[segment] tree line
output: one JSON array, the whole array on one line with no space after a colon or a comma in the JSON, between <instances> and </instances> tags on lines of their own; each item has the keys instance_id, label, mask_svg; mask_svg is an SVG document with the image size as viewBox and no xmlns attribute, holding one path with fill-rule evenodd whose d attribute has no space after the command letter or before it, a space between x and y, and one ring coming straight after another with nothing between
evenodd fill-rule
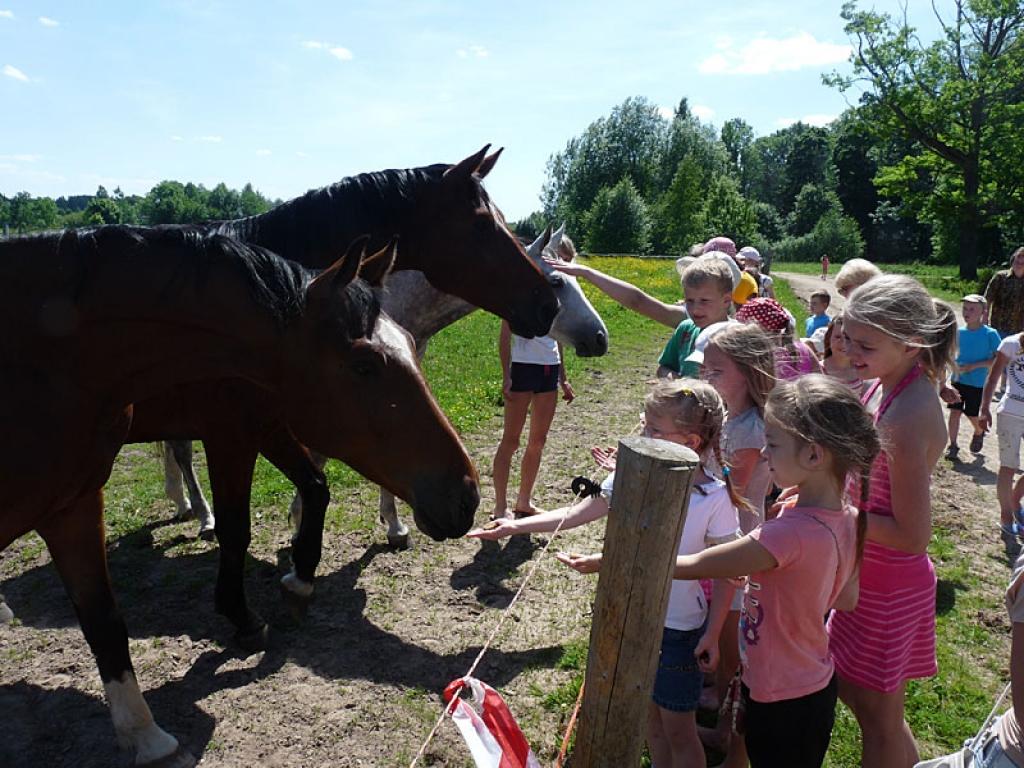
<instances>
[{"instance_id":1,"label":"tree line","mask_svg":"<svg viewBox=\"0 0 1024 768\"><path fill-rule=\"evenodd\" d=\"M919 261L959 264L962 279L976 279L978 263L1001 263L1012 248L1024 242L1024 67L1024 7L1016 0L957 0L933 5L942 33L937 41L924 45L908 21L845 4L841 13L853 46L852 75L825 75L823 83L844 92L860 88L860 100L825 128L798 123L759 138L742 118L729 119L718 129L696 117L683 97L670 119L662 116L655 104L640 96L627 99L550 157L541 194L542 209L517 224L523 234L531 234L543 221L564 221L589 252L684 254L691 245L721 233L781 260L818 260L824 253L839 261L860 255L886 262Z\"/></svg>"},{"instance_id":2,"label":"tree line","mask_svg":"<svg viewBox=\"0 0 1024 768\"><path fill-rule=\"evenodd\" d=\"M20 234L49 229L116 224L133 224L146 225L190 223L209 220L233 219L265 212L281 201L270 201L248 183L240 190L231 189L222 182L210 190L199 184L166 180L157 184L144 196L123 194L119 187L111 192L99 185L95 195L80 195L56 198L34 197L27 192L20 192L9 198L0 195L0 230L6 225L12 233Z\"/></svg>"}]
</instances>

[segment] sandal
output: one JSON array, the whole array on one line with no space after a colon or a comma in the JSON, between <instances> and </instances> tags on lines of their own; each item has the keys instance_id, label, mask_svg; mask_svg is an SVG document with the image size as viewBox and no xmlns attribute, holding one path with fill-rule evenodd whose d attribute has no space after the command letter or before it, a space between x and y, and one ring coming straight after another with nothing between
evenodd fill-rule
<instances>
[{"instance_id":1,"label":"sandal","mask_svg":"<svg viewBox=\"0 0 1024 768\"><path fill-rule=\"evenodd\" d=\"M973 435L969 446L969 450L976 455L982 451L984 440L984 433Z\"/></svg>"}]
</instances>

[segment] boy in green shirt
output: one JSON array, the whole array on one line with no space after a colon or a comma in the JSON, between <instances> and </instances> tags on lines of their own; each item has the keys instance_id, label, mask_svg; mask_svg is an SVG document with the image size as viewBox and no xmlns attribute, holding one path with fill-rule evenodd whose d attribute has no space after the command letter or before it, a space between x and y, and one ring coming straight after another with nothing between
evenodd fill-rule
<instances>
[{"instance_id":1,"label":"boy in green shirt","mask_svg":"<svg viewBox=\"0 0 1024 768\"><path fill-rule=\"evenodd\" d=\"M659 359L658 378L699 377L699 364L685 359L693 352L694 343L701 330L714 323L727 320L733 292L733 276L727 265L720 258L709 258L710 254L706 254L688 266L683 272L682 281L688 318L680 322Z\"/></svg>"}]
</instances>

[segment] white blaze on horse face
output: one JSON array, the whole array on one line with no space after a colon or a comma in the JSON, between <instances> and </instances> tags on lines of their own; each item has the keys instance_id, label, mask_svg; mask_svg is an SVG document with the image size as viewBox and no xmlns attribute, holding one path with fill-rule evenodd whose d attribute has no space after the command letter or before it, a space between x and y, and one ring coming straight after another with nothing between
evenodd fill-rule
<instances>
[{"instance_id":1,"label":"white blaze on horse face","mask_svg":"<svg viewBox=\"0 0 1024 768\"><path fill-rule=\"evenodd\" d=\"M418 371L418 363L414 348L408 334L388 316L381 314L374 330L373 339L383 350L386 357L396 359L401 361L413 369Z\"/></svg>"},{"instance_id":2,"label":"white blaze on horse face","mask_svg":"<svg viewBox=\"0 0 1024 768\"><path fill-rule=\"evenodd\" d=\"M136 764L142 764L152 762L170 755L178 750L178 741L157 726L139 688L134 675L130 672L125 672L119 681L104 682L105 693L110 706L112 719L119 744L124 748L133 750L136 756Z\"/></svg>"}]
</instances>

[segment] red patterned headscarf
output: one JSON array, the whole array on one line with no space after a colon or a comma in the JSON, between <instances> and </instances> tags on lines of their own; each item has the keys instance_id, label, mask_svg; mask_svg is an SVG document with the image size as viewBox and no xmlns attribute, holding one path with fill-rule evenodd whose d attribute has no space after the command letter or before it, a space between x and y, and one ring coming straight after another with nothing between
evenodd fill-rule
<instances>
[{"instance_id":1,"label":"red patterned headscarf","mask_svg":"<svg viewBox=\"0 0 1024 768\"><path fill-rule=\"evenodd\" d=\"M757 322L765 331L774 332L785 330L789 324L789 316L783 306L776 299L765 297L751 298L736 311L736 318L742 322Z\"/></svg>"}]
</instances>

